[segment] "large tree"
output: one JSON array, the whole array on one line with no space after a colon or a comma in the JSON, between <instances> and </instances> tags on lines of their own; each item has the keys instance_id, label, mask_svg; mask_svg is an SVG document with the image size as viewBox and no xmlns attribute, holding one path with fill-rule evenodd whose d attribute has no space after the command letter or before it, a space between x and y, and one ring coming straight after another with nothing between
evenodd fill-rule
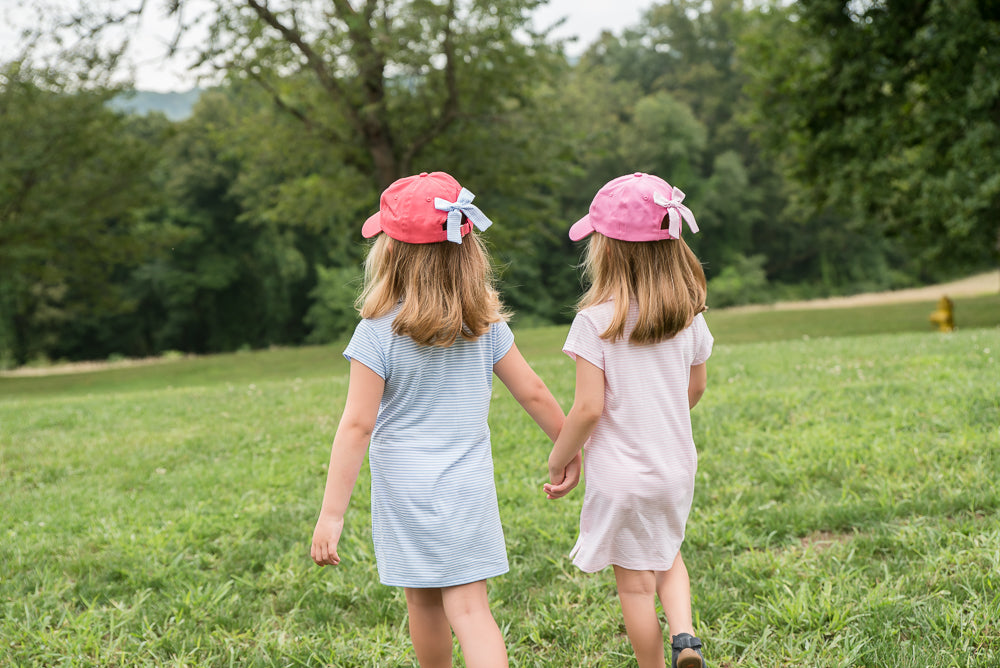
<instances>
[{"instance_id":1,"label":"large tree","mask_svg":"<svg viewBox=\"0 0 1000 668\"><path fill-rule=\"evenodd\" d=\"M197 52L197 70L224 72L232 77L253 80L271 95L274 103L319 138L350 150L339 156L364 173L371 173L379 189L409 172L424 150L463 118L487 119L503 116L509 103L520 99L559 54L544 35L533 30L529 13L545 0L240 0L172 0L165 4L177 27L175 44ZM85 44L99 35L115 46L114 35L125 35L144 14L157 10L146 0L81 0L76 10L63 19L60 30L73 32ZM187 37L207 31L207 38L193 45ZM125 52L124 45L106 50L116 55ZM305 79L312 82L310 89L300 86Z\"/></svg>"},{"instance_id":2,"label":"large tree","mask_svg":"<svg viewBox=\"0 0 1000 668\"><path fill-rule=\"evenodd\" d=\"M757 109L757 127L764 142L783 160L789 175L810 189L814 208L846 212L853 222L839 232L876 240L884 234L903 242L925 279L982 266L995 257L1000 229L1000 4L983 0L802 0L784 9L769 8L768 30L762 30L750 51L757 66L750 90Z\"/></svg>"},{"instance_id":3,"label":"large tree","mask_svg":"<svg viewBox=\"0 0 1000 668\"><path fill-rule=\"evenodd\" d=\"M387 0L383 1L309 0L174 1L160 5L144 0L88 0L60 19L53 31L77 52L91 54L94 68L117 66L128 49L113 36L128 37L135 20L164 6L177 20L178 46L197 50L200 71L222 73L223 96L208 101L169 145L158 187L170 200L149 217L177 240L172 252L144 263L127 287L138 302L142 347L153 352L168 347L208 350L302 340L306 297L319 275L329 282L350 274L337 268L356 267L362 250L357 225L377 204L378 192L394 179L414 171L453 170L497 220L504 249L529 255L519 267L536 268L549 257L534 252L529 237L560 223L551 206L533 194L538 183L555 178L548 169L559 144L546 145L546 131L560 124L537 107L555 70L566 65L557 47L530 29L529 14L540 0ZM523 269L507 273L516 305L547 311L539 281L523 279ZM315 300L342 299L343 290L336 286L312 293ZM207 26L207 38L193 45L189 37ZM341 302L327 309L343 318ZM111 44L103 52L87 44ZM192 9L211 9L198 17Z\"/></svg>"}]
</instances>

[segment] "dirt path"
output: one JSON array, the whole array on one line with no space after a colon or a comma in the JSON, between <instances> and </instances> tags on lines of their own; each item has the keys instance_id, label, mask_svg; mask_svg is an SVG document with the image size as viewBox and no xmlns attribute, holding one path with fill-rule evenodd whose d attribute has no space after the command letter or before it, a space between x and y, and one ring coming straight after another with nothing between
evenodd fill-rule
<instances>
[{"instance_id":1,"label":"dirt path","mask_svg":"<svg viewBox=\"0 0 1000 668\"><path fill-rule=\"evenodd\" d=\"M739 306L721 310L736 312L744 311L826 309L921 301L934 301L942 296L955 297L975 296L1000 293L1000 270L996 270L949 283L910 289L873 293L867 293L849 296L803 301L792 301L763 305Z\"/></svg>"},{"instance_id":2,"label":"dirt path","mask_svg":"<svg viewBox=\"0 0 1000 668\"><path fill-rule=\"evenodd\" d=\"M179 356L138 358L113 361L62 362L49 366L34 367L27 366L9 370L0 370L0 377L28 377L61 375L105 370L167 363L193 356L194 355L177 355Z\"/></svg>"}]
</instances>

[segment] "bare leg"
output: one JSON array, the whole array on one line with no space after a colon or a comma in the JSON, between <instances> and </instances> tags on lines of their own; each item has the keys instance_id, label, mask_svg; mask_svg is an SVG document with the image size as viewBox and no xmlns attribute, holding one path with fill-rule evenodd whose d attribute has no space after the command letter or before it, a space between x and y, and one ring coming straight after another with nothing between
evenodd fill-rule
<instances>
[{"instance_id":1,"label":"bare leg","mask_svg":"<svg viewBox=\"0 0 1000 668\"><path fill-rule=\"evenodd\" d=\"M635 571L615 565L614 569L618 591L627 633L638 663L639 668L665 668L663 636L655 606L656 584L656 577L653 571Z\"/></svg>"},{"instance_id":2,"label":"bare leg","mask_svg":"<svg viewBox=\"0 0 1000 668\"><path fill-rule=\"evenodd\" d=\"M446 616L451 625L460 644L467 668L507 668L509 664L504 640L489 608L486 580L442 589L442 597Z\"/></svg>"},{"instance_id":3,"label":"bare leg","mask_svg":"<svg viewBox=\"0 0 1000 668\"><path fill-rule=\"evenodd\" d=\"M681 633L687 633L694 635L691 607L691 599L689 575L679 551L670 570L656 572L656 590L669 627L669 632L671 636Z\"/></svg>"},{"instance_id":4,"label":"bare leg","mask_svg":"<svg viewBox=\"0 0 1000 668\"><path fill-rule=\"evenodd\" d=\"M409 631L420 668L452 668L452 634L443 603L442 590L438 588L405 588L405 592L409 617Z\"/></svg>"}]
</instances>

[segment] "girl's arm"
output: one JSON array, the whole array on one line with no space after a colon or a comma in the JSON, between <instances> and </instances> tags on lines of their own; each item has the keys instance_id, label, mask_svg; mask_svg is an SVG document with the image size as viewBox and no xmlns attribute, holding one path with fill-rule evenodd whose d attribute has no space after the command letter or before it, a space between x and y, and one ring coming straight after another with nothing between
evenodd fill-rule
<instances>
[{"instance_id":1,"label":"girl's arm","mask_svg":"<svg viewBox=\"0 0 1000 668\"><path fill-rule=\"evenodd\" d=\"M702 363L691 367L688 391L689 403L689 408L693 408L698 402L702 396L707 386L707 372L706 363Z\"/></svg>"},{"instance_id":2,"label":"girl's arm","mask_svg":"<svg viewBox=\"0 0 1000 668\"><path fill-rule=\"evenodd\" d=\"M555 441L562 428L565 417L561 408L545 384L528 364L514 344L503 358L494 365L493 370L518 402L546 434L551 440Z\"/></svg>"},{"instance_id":3,"label":"girl's arm","mask_svg":"<svg viewBox=\"0 0 1000 668\"><path fill-rule=\"evenodd\" d=\"M344 515L365 455L376 420L381 399L384 389L384 380L368 367L355 360L351 360L349 386L345 407L332 446L326 486L320 515L314 530L311 549L311 558L319 565L337 565L340 560L337 549L344 523Z\"/></svg>"},{"instance_id":4,"label":"girl's arm","mask_svg":"<svg viewBox=\"0 0 1000 668\"><path fill-rule=\"evenodd\" d=\"M549 437L555 441L563 427L564 417L562 410L544 383L531 368L516 347L513 345L506 355L494 365L494 371L515 398ZM562 473L558 488L549 494L550 498L556 498L569 492L578 484L582 467L580 457L578 456L571 460Z\"/></svg>"},{"instance_id":5,"label":"girl's arm","mask_svg":"<svg viewBox=\"0 0 1000 668\"><path fill-rule=\"evenodd\" d=\"M551 498L557 498L567 492L560 483L563 473L574 458L579 456L580 451L593 431L604 409L605 378L603 370L578 355L576 361L576 383L574 403L550 454L548 462L551 483L543 487Z\"/></svg>"}]
</instances>

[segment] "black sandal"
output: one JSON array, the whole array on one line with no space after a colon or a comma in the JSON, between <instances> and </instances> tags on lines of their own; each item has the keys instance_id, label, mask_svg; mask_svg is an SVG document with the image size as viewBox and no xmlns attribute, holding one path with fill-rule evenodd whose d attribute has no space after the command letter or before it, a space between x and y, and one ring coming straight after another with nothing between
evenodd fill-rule
<instances>
[{"instance_id":1,"label":"black sandal","mask_svg":"<svg viewBox=\"0 0 1000 668\"><path fill-rule=\"evenodd\" d=\"M707 668L701 650L702 644L700 640L696 637L686 633L682 633L672 637L672 668Z\"/></svg>"}]
</instances>

